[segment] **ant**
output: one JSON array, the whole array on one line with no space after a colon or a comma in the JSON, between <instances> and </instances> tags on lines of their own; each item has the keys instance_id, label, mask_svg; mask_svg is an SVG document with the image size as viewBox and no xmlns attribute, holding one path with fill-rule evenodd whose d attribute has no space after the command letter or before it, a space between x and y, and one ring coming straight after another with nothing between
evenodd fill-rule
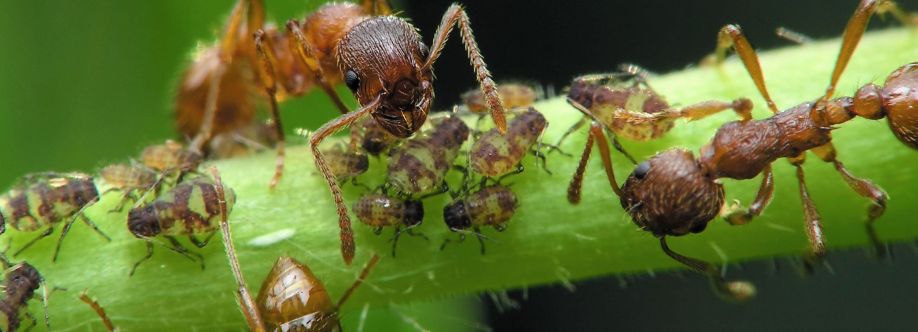
<instances>
[{"instance_id":1,"label":"ant","mask_svg":"<svg viewBox=\"0 0 918 332\"><path fill-rule=\"evenodd\" d=\"M393 226L395 230L392 241L392 256L395 257L398 240L402 232L406 233L413 236L420 236L426 239L428 238L422 234L412 232L413 228L420 226L423 220L424 212L423 204L420 200L410 199L404 200L388 196L384 193L371 193L361 196L354 204L352 209L359 220L369 226L374 227L374 233L379 235L384 227Z\"/></svg>"},{"instance_id":2,"label":"ant","mask_svg":"<svg viewBox=\"0 0 918 332\"><path fill-rule=\"evenodd\" d=\"M105 326L107 331L112 332L116 332L121 330L116 327L106 313L104 309L95 299L91 298L88 294L88 290L84 290L79 296L80 300L90 306L90 307L100 318Z\"/></svg>"},{"instance_id":3,"label":"ant","mask_svg":"<svg viewBox=\"0 0 918 332\"><path fill-rule=\"evenodd\" d=\"M204 176L200 176L183 181L154 201L145 205L132 209L128 215L128 228L135 237L146 240L147 254L134 264L129 275L133 275L139 265L152 257L153 253L152 237L163 235L170 242L166 247L188 258L194 260L190 255L196 256L204 269L204 260L199 254L189 251L180 244L175 236L186 235L196 247L203 248L213 236L219 226L215 220L222 209L226 209L228 204L230 210L235 202L235 195L233 189L226 189L228 202L221 197L218 201L217 191L224 192L220 178L210 179ZM207 234L203 240L196 238L197 234Z\"/></svg>"},{"instance_id":4,"label":"ant","mask_svg":"<svg viewBox=\"0 0 918 332\"><path fill-rule=\"evenodd\" d=\"M24 315L33 322L27 330L36 325L37 321L28 311L28 301L34 297L34 293L40 286L43 290L41 298L44 310L45 327L50 331L50 321L47 310L48 292L43 278L36 268L27 262L23 262L13 265L4 255L0 253L0 262L4 271L3 292L0 302L0 324L0 331L17 331L21 323L20 314Z\"/></svg>"},{"instance_id":5,"label":"ant","mask_svg":"<svg viewBox=\"0 0 918 332\"><path fill-rule=\"evenodd\" d=\"M412 195L423 195L428 196L437 194L447 191L445 177L459 153L461 146L469 137L470 129L460 118L453 116L445 116L437 119L432 119L433 126L427 131L420 135L408 140L390 152L387 184L401 193Z\"/></svg>"},{"instance_id":6,"label":"ant","mask_svg":"<svg viewBox=\"0 0 918 332\"><path fill-rule=\"evenodd\" d=\"M567 97L568 103L584 114L583 118L566 131L558 141L558 146L571 134L579 129L588 122L599 128L611 133L614 147L636 165L635 159L621 147L617 140L619 136L638 141L647 141L659 138L674 127L676 119L683 118L697 120L731 108L745 117L751 116L752 103L747 99L740 98L730 102L711 100L701 102L680 108L674 108L659 94L650 87L646 79L646 72L635 65L621 65L622 72L617 73L584 75L574 79ZM579 163L568 188L568 201L572 204L577 204L580 200L583 174L591 154L593 139L588 137ZM608 155L608 149L600 145L600 151L610 182L614 182L614 176L611 172L611 160Z\"/></svg>"},{"instance_id":7,"label":"ant","mask_svg":"<svg viewBox=\"0 0 918 332\"><path fill-rule=\"evenodd\" d=\"M808 193L802 168L805 152L811 150L822 160L832 163L845 181L857 194L873 201L868 216L868 230L885 209L887 194L869 181L853 176L836 157L830 134L834 127L858 116L874 120L887 117L891 129L900 140L918 150L918 119L913 111L918 107L918 63L909 63L892 72L883 86L868 84L860 87L854 97L831 98L838 80L860 39L870 18L882 3L871 0L864 0L859 5L846 27L840 52L826 93L814 102L806 102L762 120L753 120L749 117L722 125L710 143L702 148L698 159L687 150L677 149L665 151L638 165L618 191L621 204L632 218L635 224L659 238L665 252L674 259L712 278L719 278L719 274L713 265L676 254L666 247L665 237L701 232L721 211L724 204L724 190L718 178L749 179L763 173L762 184L755 199L748 209L732 207L721 213L730 224L745 224L760 214L771 200L774 184L771 164L779 158L788 158L795 167L804 208L805 224L813 258L825 256L825 243L819 214ZM775 105L768 97L759 66L755 65L748 71L770 105ZM736 46L747 67L758 62L752 47ZM722 31L737 45L749 45L740 31L727 26Z\"/></svg>"},{"instance_id":8,"label":"ant","mask_svg":"<svg viewBox=\"0 0 918 332\"><path fill-rule=\"evenodd\" d=\"M255 111L249 93L259 83L271 107L271 115L277 138L277 161L270 187L274 188L282 177L285 155L285 140L279 116L278 100L303 94L315 83L330 97L343 115L321 126L310 141L317 168L323 173L335 199L341 232L342 254L346 264L352 259L354 250L353 236L340 188L318 147L325 138L369 114L390 133L401 138L411 136L425 122L433 97L433 65L440 55L451 30L457 25L478 81L492 111L492 117L499 128L504 129L503 109L493 81L474 39L469 19L461 5L453 4L446 11L430 48L425 45L416 29L405 19L393 15L386 1L363 0L361 5L342 3L326 4L307 17L303 23L293 19L286 23L286 33L264 24L264 3L260 0L239 0L233 10L223 35L216 46L205 50L184 76L177 100L179 130L188 137L194 137L191 148L200 150L213 134L232 131L250 123ZM351 113L331 87L337 82L344 82L352 91L361 107Z\"/></svg>"},{"instance_id":9,"label":"ant","mask_svg":"<svg viewBox=\"0 0 918 332\"><path fill-rule=\"evenodd\" d=\"M6 225L8 221L12 229L21 232L33 232L44 228L43 232L15 252L14 257L30 247L38 241L52 234L56 224L66 219L52 256L52 262L56 262L62 242L73 224L79 218L101 236L110 242L111 238L101 231L85 214L85 210L100 200L97 188L92 177L86 174L78 173L64 173L46 172L26 175L22 180L6 193L0 196L0 234L6 231Z\"/></svg>"},{"instance_id":10,"label":"ant","mask_svg":"<svg viewBox=\"0 0 918 332\"><path fill-rule=\"evenodd\" d=\"M243 275L232 238L222 184L215 168L210 169L216 179L217 199L220 203L220 225L229 263L237 284L236 296L250 330L260 332L269 330L293 331L341 331L340 323L337 311L363 282L378 262L379 256L374 254L365 266L356 280L345 292L336 303L332 301L322 283L307 266L288 256L279 257L263 283L256 299L253 299Z\"/></svg>"},{"instance_id":11,"label":"ant","mask_svg":"<svg viewBox=\"0 0 918 332\"><path fill-rule=\"evenodd\" d=\"M499 177L515 171L519 172L520 162L527 153L532 153L542 161L543 169L545 165L545 157L541 151L541 137L548 125L547 119L535 108L529 107L510 120L506 134L502 135L495 129L486 132L477 139L470 150L468 159L471 169L477 173L489 177ZM533 146L539 143L539 147L534 149ZM550 174L552 173L545 169Z\"/></svg>"}]
</instances>

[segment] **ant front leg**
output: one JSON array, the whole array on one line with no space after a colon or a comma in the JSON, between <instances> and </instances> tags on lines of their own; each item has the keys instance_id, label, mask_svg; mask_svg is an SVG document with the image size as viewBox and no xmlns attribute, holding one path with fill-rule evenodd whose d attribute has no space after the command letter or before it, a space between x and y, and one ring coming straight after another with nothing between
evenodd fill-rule
<instances>
[{"instance_id":1,"label":"ant front leg","mask_svg":"<svg viewBox=\"0 0 918 332\"><path fill-rule=\"evenodd\" d=\"M723 211L721 214L726 221L732 225L743 225L749 223L753 218L758 217L769 204L773 198L774 186L773 172L771 165L767 165L762 173L762 183L755 199L748 209L743 209L736 203Z\"/></svg>"},{"instance_id":2,"label":"ant front leg","mask_svg":"<svg viewBox=\"0 0 918 332\"><path fill-rule=\"evenodd\" d=\"M756 53L742 32L739 26L731 24L723 27L718 34L717 45L714 56L716 64L720 64L725 60L727 51L731 48L733 48L742 61L746 69L753 81L756 87L766 102L770 110L774 113L778 113L779 111L769 94L766 87L762 70Z\"/></svg>"},{"instance_id":3,"label":"ant front leg","mask_svg":"<svg viewBox=\"0 0 918 332\"><path fill-rule=\"evenodd\" d=\"M300 22L296 20L290 20L286 25L288 32L288 38L292 38L291 43L296 46L297 53L301 61L310 71L314 73L314 80L330 98L342 114L349 113L349 108L345 105L327 79L329 73L325 73L316 57L311 44L307 40L301 28Z\"/></svg>"},{"instance_id":4,"label":"ant front leg","mask_svg":"<svg viewBox=\"0 0 918 332\"><path fill-rule=\"evenodd\" d=\"M275 170L274 174L269 185L270 189L274 189L279 182L283 174L285 159L285 136L279 113L279 109L276 96L276 75L274 66L277 62L276 57L268 40L264 38L265 32L259 29L255 34L255 44L259 60L261 64L260 69L260 75L265 91L269 98L269 103L271 110L272 124L274 128L277 141L276 145L277 151Z\"/></svg>"},{"instance_id":5,"label":"ant front leg","mask_svg":"<svg viewBox=\"0 0 918 332\"><path fill-rule=\"evenodd\" d=\"M501 134L506 133L506 122L504 108L497 87L484 61L472 31L469 18L461 5L453 3L445 12L432 42L429 55L422 68L427 69L431 68L441 53L450 33L455 25L459 26L460 34L482 92L491 112L492 119Z\"/></svg>"},{"instance_id":6,"label":"ant front leg","mask_svg":"<svg viewBox=\"0 0 918 332\"><path fill-rule=\"evenodd\" d=\"M744 301L754 297L756 293L756 289L754 285L746 281L725 281L720 271L714 264L682 255L671 250L668 246L665 240L665 236L660 236L660 242L663 252L680 263L705 276L710 280L715 291L719 295L727 299L737 301Z\"/></svg>"},{"instance_id":7,"label":"ant front leg","mask_svg":"<svg viewBox=\"0 0 918 332\"><path fill-rule=\"evenodd\" d=\"M567 193L567 198L570 204L577 205L581 200L583 176L585 172L585 169L589 160L594 143L594 139L592 135L588 135L585 144L580 160L573 176L570 181Z\"/></svg>"},{"instance_id":8,"label":"ant front leg","mask_svg":"<svg viewBox=\"0 0 918 332\"><path fill-rule=\"evenodd\" d=\"M342 193L336 179L323 155L319 149L319 144L326 138L336 132L352 124L375 110L380 101L379 96L373 101L354 112L345 114L334 120L325 124L314 133L310 139L310 145L315 161L316 166L325 178L333 196L339 218L339 223L341 247L342 256L346 264L350 264L355 254L355 247L348 210L344 203Z\"/></svg>"},{"instance_id":9,"label":"ant front leg","mask_svg":"<svg viewBox=\"0 0 918 332\"><path fill-rule=\"evenodd\" d=\"M802 165L805 161L805 154L801 153L800 156L789 158L789 162L796 167L796 174L799 185L799 190L804 209L805 221L805 226L811 249L811 254L813 259L819 259L826 255L825 240L823 230L821 223L821 217L812 200L808 192L805 181Z\"/></svg>"}]
</instances>

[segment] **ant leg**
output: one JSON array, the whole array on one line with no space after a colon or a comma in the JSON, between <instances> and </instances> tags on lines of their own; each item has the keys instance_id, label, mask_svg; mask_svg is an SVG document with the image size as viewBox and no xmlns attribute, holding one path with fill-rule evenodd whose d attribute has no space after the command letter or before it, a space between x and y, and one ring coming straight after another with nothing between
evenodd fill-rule
<instances>
[{"instance_id":1,"label":"ant leg","mask_svg":"<svg viewBox=\"0 0 918 332\"><path fill-rule=\"evenodd\" d=\"M799 45L807 44L812 42L812 38L801 33L781 26L776 28L775 32L777 36L790 41L796 44L801 44Z\"/></svg>"},{"instance_id":2,"label":"ant leg","mask_svg":"<svg viewBox=\"0 0 918 332\"><path fill-rule=\"evenodd\" d=\"M28 242L22 247L20 249L13 253L12 257L17 257L19 254L27 249L35 243L40 240L52 234L54 229L53 227L50 227L47 229L42 233Z\"/></svg>"},{"instance_id":3,"label":"ant leg","mask_svg":"<svg viewBox=\"0 0 918 332\"><path fill-rule=\"evenodd\" d=\"M99 316L106 328L110 332L115 332L116 328L113 323L107 315L103 307L94 299L88 296L88 290L84 289L79 296L80 300L90 306L91 309Z\"/></svg>"},{"instance_id":4,"label":"ant leg","mask_svg":"<svg viewBox=\"0 0 918 332\"><path fill-rule=\"evenodd\" d=\"M883 0L862 0L847 23L842 37L843 41L830 80L830 84L821 100L824 102L831 98L836 88L836 84L846 67L858 44L868 24L870 19L878 9L880 3L887 2ZM887 4L884 9L891 8ZM896 8L894 4L892 8Z\"/></svg>"},{"instance_id":5,"label":"ant leg","mask_svg":"<svg viewBox=\"0 0 918 332\"><path fill-rule=\"evenodd\" d=\"M218 106L219 92L220 84L227 69L227 65L231 62L236 46L236 40L239 32L244 11L246 6L244 1L240 1L234 6L222 36L219 42L218 63L217 67L209 74L209 85L205 102L204 115L202 121L201 128L190 144L190 150L197 152L201 152L204 146L211 138L213 134L213 127Z\"/></svg>"},{"instance_id":6,"label":"ant leg","mask_svg":"<svg viewBox=\"0 0 918 332\"><path fill-rule=\"evenodd\" d=\"M610 185L617 196L621 197L623 194L615 178L613 166L607 142L603 132L602 127L598 122L592 122L590 130L592 135L598 146L600 154L607 177Z\"/></svg>"},{"instance_id":7,"label":"ant leg","mask_svg":"<svg viewBox=\"0 0 918 332\"><path fill-rule=\"evenodd\" d=\"M756 293L756 289L754 285L747 281L726 281L717 267L710 263L676 253L669 248L665 240L665 236L661 236L660 241L661 247L665 254L682 264L709 278L716 293L721 296L727 299L737 301L744 301L754 297Z\"/></svg>"},{"instance_id":8,"label":"ant leg","mask_svg":"<svg viewBox=\"0 0 918 332\"><path fill-rule=\"evenodd\" d=\"M181 244L175 237L169 236L164 236L169 242L168 248L180 254L193 261L197 258L201 265L202 270L206 269L204 259L202 255L198 253L190 251Z\"/></svg>"},{"instance_id":9,"label":"ant leg","mask_svg":"<svg viewBox=\"0 0 918 332\"><path fill-rule=\"evenodd\" d=\"M588 135L586 139L586 143L579 162L574 174L571 179L567 192L567 198L569 202L574 205L578 204L581 200L583 176L594 144L594 139L592 135Z\"/></svg>"},{"instance_id":10,"label":"ant leg","mask_svg":"<svg viewBox=\"0 0 918 332\"><path fill-rule=\"evenodd\" d=\"M248 2L247 26L246 27L248 31L260 30L264 26L265 16L265 6L263 0L240 0L243 2Z\"/></svg>"},{"instance_id":11,"label":"ant leg","mask_svg":"<svg viewBox=\"0 0 918 332\"><path fill-rule=\"evenodd\" d=\"M750 205L748 209L741 208L736 202L721 213L724 219L731 225L743 225L749 223L753 218L758 217L769 204L773 198L774 186L773 172L770 164L763 169L762 181L759 190L754 200Z\"/></svg>"},{"instance_id":12,"label":"ant leg","mask_svg":"<svg viewBox=\"0 0 918 332\"><path fill-rule=\"evenodd\" d=\"M774 113L780 112L768 93L759 61L756 53L742 32L738 25L731 24L722 27L718 34L717 42L717 46L715 50L716 64L720 64L725 60L727 51L731 48L733 48L742 61L746 69L753 81L756 87L766 102L770 110Z\"/></svg>"},{"instance_id":13,"label":"ant leg","mask_svg":"<svg viewBox=\"0 0 918 332\"><path fill-rule=\"evenodd\" d=\"M379 255L374 253L373 255L363 268L360 273L358 277L354 282L343 294L339 299L336 305L336 308L340 308L349 298L356 289L361 285L380 259Z\"/></svg>"},{"instance_id":14,"label":"ant leg","mask_svg":"<svg viewBox=\"0 0 918 332\"><path fill-rule=\"evenodd\" d=\"M866 224L866 229L871 241L882 257L884 250L883 245L876 236L874 228L875 221L885 212L888 195L881 188L867 180L856 177L852 174L844 167L843 163L836 158L837 154L833 144L831 142L811 150L823 161L832 163L840 174L849 187L859 195L872 201L868 211L868 218Z\"/></svg>"},{"instance_id":15,"label":"ant leg","mask_svg":"<svg viewBox=\"0 0 918 332\"><path fill-rule=\"evenodd\" d=\"M340 97L331 85L326 79L327 75L322 68L314 54L312 46L306 39L301 28L300 22L296 20L289 20L286 25L288 33L288 38L292 38L292 44L297 45L296 52L302 62L308 69L314 73L314 80L330 98L342 114L348 113L349 109L340 98Z\"/></svg>"},{"instance_id":16,"label":"ant leg","mask_svg":"<svg viewBox=\"0 0 918 332\"><path fill-rule=\"evenodd\" d=\"M275 172L269 185L270 189L274 189L279 182L283 174L285 161L285 136L279 113L279 109L276 96L276 74L274 69L274 65L277 61L269 41L265 39L263 30L259 30L255 32L255 44L260 64L259 71L265 91L269 97L269 103L271 110L272 125L275 131L277 153L276 157Z\"/></svg>"},{"instance_id":17,"label":"ant leg","mask_svg":"<svg viewBox=\"0 0 918 332\"><path fill-rule=\"evenodd\" d=\"M319 145L325 138L338 131L348 126L376 110L376 106L380 103L378 97L357 111L345 114L334 120L325 124L314 133L310 139L310 145L315 161L316 166L325 178L333 196L336 206L339 219L339 223L341 247L342 256L346 264L350 264L354 256L355 248L349 215L342 196L341 190L334 175L331 171L323 155L319 149Z\"/></svg>"},{"instance_id":18,"label":"ant leg","mask_svg":"<svg viewBox=\"0 0 918 332\"><path fill-rule=\"evenodd\" d=\"M147 240L146 243L146 247L147 251L146 255L136 262L134 264L131 269L129 273L129 276L133 276L139 266L140 265L147 260L153 257L153 245L151 241Z\"/></svg>"},{"instance_id":19,"label":"ant leg","mask_svg":"<svg viewBox=\"0 0 918 332\"><path fill-rule=\"evenodd\" d=\"M481 232L480 228L478 226L474 227L474 233L480 244L480 248L482 256L483 255L485 255L485 246L484 237Z\"/></svg>"},{"instance_id":20,"label":"ant leg","mask_svg":"<svg viewBox=\"0 0 918 332\"><path fill-rule=\"evenodd\" d=\"M657 121L664 119L670 116L677 117L682 117L692 121L698 120L731 108L740 117L742 121L747 121L752 119L752 112L753 104L748 98L740 98L731 102L715 101L714 100L702 102L687 106L677 110L666 111L668 114L653 120Z\"/></svg>"},{"instance_id":21,"label":"ant leg","mask_svg":"<svg viewBox=\"0 0 918 332\"><path fill-rule=\"evenodd\" d=\"M442 52L449 35L455 25L459 26L459 32L483 94L491 112L491 117L501 134L506 133L506 122L504 108L497 87L484 61L472 31L469 18L461 5L453 3L445 12L431 45L429 55L424 64L422 70L431 68Z\"/></svg>"},{"instance_id":22,"label":"ant leg","mask_svg":"<svg viewBox=\"0 0 918 332\"><path fill-rule=\"evenodd\" d=\"M560 147L567 137L581 128L590 121L588 117L583 117L566 131L562 135L560 139L555 144L555 146ZM574 104L576 102L568 98L568 103ZM556 150L561 151L560 148ZM580 109L580 108L581 107L574 107Z\"/></svg>"},{"instance_id":23,"label":"ant leg","mask_svg":"<svg viewBox=\"0 0 918 332\"><path fill-rule=\"evenodd\" d=\"M805 154L801 154L788 160L796 167L796 175L798 180L800 195L803 203L805 219L805 226L810 244L812 259L818 259L825 256L826 252L824 235L820 215L813 202L808 192L805 181L802 165L805 160Z\"/></svg>"},{"instance_id":24,"label":"ant leg","mask_svg":"<svg viewBox=\"0 0 918 332\"><path fill-rule=\"evenodd\" d=\"M893 16L898 20L904 25L918 26L918 13L913 12L909 13L900 8L894 1L890 0L885 0L880 2L877 9L877 13L882 15L889 14Z\"/></svg>"},{"instance_id":25,"label":"ant leg","mask_svg":"<svg viewBox=\"0 0 918 332\"><path fill-rule=\"evenodd\" d=\"M248 290L236 253L229 223L224 189L220 175L216 167L211 167L210 170L214 178L216 193L219 204L220 216L220 226L222 233L223 240L228 259L237 284L237 300L243 312L249 327L253 331L262 332L266 331L265 326L254 300Z\"/></svg>"},{"instance_id":26,"label":"ant leg","mask_svg":"<svg viewBox=\"0 0 918 332\"><path fill-rule=\"evenodd\" d=\"M361 6L365 11L375 16L386 16L390 15L392 11L390 6L386 0L361 0Z\"/></svg>"},{"instance_id":27,"label":"ant leg","mask_svg":"<svg viewBox=\"0 0 918 332\"><path fill-rule=\"evenodd\" d=\"M206 236L204 240L202 240L198 239L195 235L189 235L188 237L190 242L191 242L198 248L204 248L215 235L217 233L216 231L212 231Z\"/></svg>"}]
</instances>

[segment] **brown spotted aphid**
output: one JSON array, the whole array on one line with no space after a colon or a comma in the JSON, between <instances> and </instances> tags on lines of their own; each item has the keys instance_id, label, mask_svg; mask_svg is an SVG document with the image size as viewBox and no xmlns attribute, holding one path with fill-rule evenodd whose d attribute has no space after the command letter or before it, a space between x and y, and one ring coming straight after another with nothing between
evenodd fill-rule
<instances>
[{"instance_id":1,"label":"brown spotted aphid","mask_svg":"<svg viewBox=\"0 0 918 332\"><path fill-rule=\"evenodd\" d=\"M170 175L175 176L179 182L184 174L195 172L203 159L201 154L192 150L186 149L182 144L169 140L163 144L153 145L146 148L142 151L140 160L142 164L165 175Z\"/></svg>"},{"instance_id":2,"label":"brown spotted aphid","mask_svg":"<svg viewBox=\"0 0 918 332\"><path fill-rule=\"evenodd\" d=\"M37 323L35 317L28 312L28 301L32 299L35 292L39 287L43 288L41 300L44 308L44 317L46 329L50 331L50 322L47 310L47 292L43 277L30 263L23 262L13 265L4 256L0 255L0 262L5 273L2 286L3 292L0 298L0 330L12 332L18 330L21 324L21 315L27 318L33 322L26 330L32 329Z\"/></svg>"},{"instance_id":3,"label":"brown spotted aphid","mask_svg":"<svg viewBox=\"0 0 918 332\"><path fill-rule=\"evenodd\" d=\"M567 136L578 130L587 123L591 123L611 133L614 146L634 163L635 160L617 142L618 135L631 140L644 141L659 138L673 128L677 119L682 118L696 120L728 109L732 109L745 117L751 116L752 103L744 97L731 102L713 101L706 101L680 108L674 108L660 95L650 88L639 71L608 74L586 75L574 79L567 97L568 103L584 114L583 118L567 131L558 142L559 146ZM588 138L579 164L573 176L568 189L568 200L573 204L579 203L583 173L590 157L594 137ZM608 156L608 149L600 145L600 153L604 161L609 160L610 167L606 168L607 176L614 177L611 173L611 160Z\"/></svg>"},{"instance_id":4,"label":"brown spotted aphid","mask_svg":"<svg viewBox=\"0 0 918 332\"><path fill-rule=\"evenodd\" d=\"M374 228L374 233L379 235L384 227L392 227L395 229L392 241L392 256L395 257L398 240L402 232L406 233L413 236L421 236L427 239L423 234L417 233L413 233L412 229L420 225L423 219L424 213L423 203L419 200L410 199L404 200L389 196L384 193L369 193L362 196L354 203L352 210L356 215L358 220L367 225Z\"/></svg>"},{"instance_id":5,"label":"brown spotted aphid","mask_svg":"<svg viewBox=\"0 0 918 332\"><path fill-rule=\"evenodd\" d=\"M330 169L338 180L347 179L353 179L357 176L366 172L369 166L369 160L367 155L361 151L347 149L339 145L323 151L327 158Z\"/></svg>"},{"instance_id":6,"label":"brown spotted aphid","mask_svg":"<svg viewBox=\"0 0 918 332\"><path fill-rule=\"evenodd\" d=\"M398 142L399 138L391 134L374 119L369 116L351 128L351 146L358 147L372 156L377 157L386 152Z\"/></svg>"},{"instance_id":7,"label":"brown spotted aphid","mask_svg":"<svg viewBox=\"0 0 918 332\"><path fill-rule=\"evenodd\" d=\"M91 298L88 294L88 290L84 290L84 291L80 293L79 298L82 302L86 303L100 318L105 326L107 331L112 332L116 332L121 330L116 327L106 313L104 309L95 299Z\"/></svg>"},{"instance_id":8,"label":"brown spotted aphid","mask_svg":"<svg viewBox=\"0 0 918 332\"><path fill-rule=\"evenodd\" d=\"M27 249L39 240L52 234L54 230L55 225L63 221L64 225L52 256L52 261L56 261L63 240L76 220L80 219L107 240L112 241L85 214L85 209L97 202L99 198L98 191L92 177L81 173L57 173L48 172L27 175L16 185L6 193L0 196L0 233L5 232L8 223L11 229L21 232L33 232L41 230L41 234L28 242L13 254L15 256Z\"/></svg>"},{"instance_id":9,"label":"brown spotted aphid","mask_svg":"<svg viewBox=\"0 0 918 332\"><path fill-rule=\"evenodd\" d=\"M871 182L853 176L836 157L830 134L835 127L858 116L869 119L888 118L890 128L899 139L914 149L918 147L918 63L909 63L893 71L882 86L868 84L861 87L854 97L831 98L838 80L853 52L870 18L880 5L877 1L863 0L846 26L842 46L826 93L814 102L806 102L762 120L745 119L728 123L719 128L712 141L702 148L698 159L688 151L676 149L663 152L638 165L619 191L622 205L631 216L635 224L659 237L666 253L677 260L713 278L719 278L719 273L713 265L673 254L665 245L665 236L677 236L704 231L709 221L721 213L724 203L724 190L718 178L747 179L763 174L761 186L755 199L748 209L732 207L722 213L730 224L745 224L760 214L772 199L774 183L771 164L779 158L788 158L795 167L804 209L805 227L813 256L820 257L825 254L825 243L819 214L808 193L802 167L805 152L811 150L823 161L831 162L854 191L872 202L868 215L868 226L884 212L887 199L885 192ZM760 73L757 57L749 45L739 30L728 27L722 30L721 40L730 37L767 101L772 105Z\"/></svg>"},{"instance_id":10,"label":"brown spotted aphid","mask_svg":"<svg viewBox=\"0 0 918 332\"><path fill-rule=\"evenodd\" d=\"M468 188L462 193L455 195L454 200L443 208L443 217L446 224L451 231L459 233L459 242L464 241L467 233L472 233L479 241L481 248L481 254L485 253L484 241L485 237L481 232L480 228L484 226L491 226L499 232L504 230L507 222L511 219L519 205L517 197L510 188L499 184L488 186L482 185L479 190L468 194ZM440 247L442 251L451 240L447 238Z\"/></svg>"},{"instance_id":11,"label":"brown spotted aphid","mask_svg":"<svg viewBox=\"0 0 918 332\"><path fill-rule=\"evenodd\" d=\"M199 254L189 251L178 242L176 236L187 236L196 247L201 248L207 244L219 227L219 214L222 209L231 209L235 202L235 195L233 189L226 189L227 196L225 201L217 199L218 182L205 176L200 176L184 180L154 201L133 209L129 212L127 225L130 232L136 237L146 241L147 254L133 265L129 275L133 275L139 265L153 256L153 237L161 236L167 240L166 247L190 259L195 256L200 262L203 269L204 260ZM205 239L199 239L197 235L203 235Z\"/></svg>"},{"instance_id":12,"label":"brown spotted aphid","mask_svg":"<svg viewBox=\"0 0 918 332\"><path fill-rule=\"evenodd\" d=\"M539 149L541 146L534 148L535 144L540 142L541 136L548 124L544 116L534 108L531 107L519 113L509 121L506 134L501 134L495 129L486 132L479 137L472 146L468 155L470 166L473 171L487 177L499 177L517 170L521 167L520 163L525 155L530 153L541 159L544 168L545 162L545 157Z\"/></svg>"},{"instance_id":13,"label":"brown spotted aphid","mask_svg":"<svg viewBox=\"0 0 918 332\"><path fill-rule=\"evenodd\" d=\"M109 192L121 192L123 196L120 202L112 211L121 211L128 200L138 202L148 193L152 191L156 197L157 196L161 179L157 172L145 166L137 164L113 164L103 168L100 172L100 176L109 187L101 194L103 195Z\"/></svg>"},{"instance_id":14,"label":"brown spotted aphid","mask_svg":"<svg viewBox=\"0 0 918 332\"><path fill-rule=\"evenodd\" d=\"M448 171L453 168L453 163L458 156L460 147L468 138L470 130L462 120L453 116L445 116L441 118L432 119L432 128L418 136L405 140L402 144L390 151L387 184L401 195L417 197L444 192L448 189L445 182L445 178Z\"/></svg>"},{"instance_id":15,"label":"brown spotted aphid","mask_svg":"<svg viewBox=\"0 0 918 332\"><path fill-rule=\"evenodd\" d=\"M345 292L335 304L322 283L307 266L288 256L280 256L264 281L257 297L253 298L248 288L237 257L228 220L228 212L222 204L220 226L229 262L237 284L236 294L241 308L250 330L258 332L271 331L340 331L341 327L337 312L366 278L379 260L379 256L374 254L365 266L356 280ZM222 202L226 200L216 170L212 169L217 182L217 198Z\"/></svg>"}]
</instances>

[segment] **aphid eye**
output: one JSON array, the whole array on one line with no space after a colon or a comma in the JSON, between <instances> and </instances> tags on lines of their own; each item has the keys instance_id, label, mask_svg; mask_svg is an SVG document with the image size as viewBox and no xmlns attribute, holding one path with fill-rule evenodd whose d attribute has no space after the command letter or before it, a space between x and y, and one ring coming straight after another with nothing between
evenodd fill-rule
<instances>
[{"instance_id":1,"label":"aphid eye","mask_svg":"<svg viewBox=\"0 0 918 332\"><path fill-rule=\"evenodd\" d=\"M649 171L650 170L650 166L649 162L645 161L638 165L633 172L634 177L640 180L644 178Z\"/></svg>"},{"instance_id":2,"label":"aphid eye","mask_svg":"<svg viewBox=\"0 0 918 332\"><path fill-rule=\"evenodd\" d=\"M352 70L348 70L345 74L344 81L345 79L345 84L347 85L350 90L355 91L357 90L359 86L360 80L356 72Z\"/></svg>"}]
</instances>

